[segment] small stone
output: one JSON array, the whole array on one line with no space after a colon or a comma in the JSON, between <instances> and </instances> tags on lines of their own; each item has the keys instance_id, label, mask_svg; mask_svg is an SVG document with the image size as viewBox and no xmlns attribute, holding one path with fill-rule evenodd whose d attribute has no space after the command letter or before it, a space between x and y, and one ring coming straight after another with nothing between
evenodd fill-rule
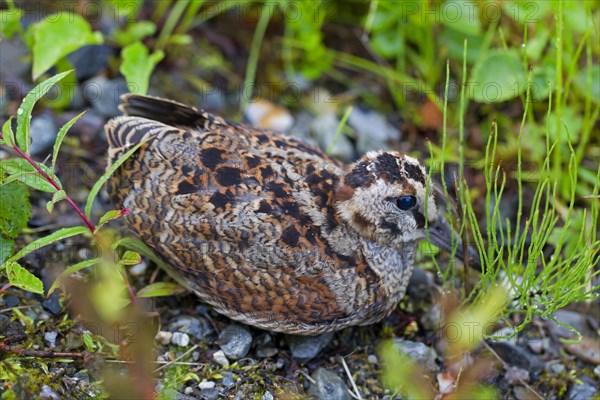
<instances>
[{"instance_id":1,"label":"small stone","mask_svg":"<svg viewBox=\"0 0 600 400\"><path fill-rule=\"evenodd\" d=\"M333 337L333 333L329 332L320 335L312 336L286 335L286 340L293 356L299 363L306 363L318 355L330 342Z\"/></svg>"},{"instance_id":2,"label":"small stone","mask_svg":"<svg viewBox=\"0 0 600 400\"><path fill-rule=\"evenodd\" d=\"M190 395L192 394L194 390L193 387L189 386L187 386L184 390L184 394L186 395Z\"/></svg>"},{"instance_id":3,"label":"small stone","mask_svg":"<svg viewBox=\"0 0 600 400\"><path fill-rule=\"evenodd\" d=\"M516 346L517 342L516 329L509 327L503 327L496 331L491 335L493 341L510 343Z\"/></svg>"},{"instance_id":4,"label":"small stone","mask_svg":"<svg viewBox=\"0 0 600 400\"><path fill-rule=\"evenodd\" d=\"M355 129L357 138L357 149L360 154L366 153L371 150L379 150L387 148L387 142L400 139L400 132L395 127L388 123L384 116L374 111L362 109L359 107L355 107L350 114L347 123Z\"/></svg>"},{"instance_id":5,"label":"small stone","mask_svg":"<svg viewBox=\"0 0 600 400\"><path fill-rule=\"evenodd\" d=\"M171 341L173 334L172 332L164 331L158 331L155 337L155 340L164 345L168 345Z\"/></svg>"},{"instance_id":6,"label":"small stone","mask_svg":"<svg viewBox=\"0 0 600 400\"><path fill-rule=\"evenodd\" d=\"M144 275L148 265L145 261L146 260L142 260L139 264L132 266L128 269L132 276L140 276Z\"/></svg>"},{"instance_id":7,"label":"small stone","mask_svg":"<svg viewBox=\"0 0 600 400\"><path fill-rule=\"evenodd\" d=\"M437 355L436 351L422 343L405 340L397 338L393 340L394 347L413 359L424 364L427 369L431 371L437 371L438 367L436 363Z\"/></svg>"},{"instance_id":8,"label":"small stone","mask_svg":"<svg viewBox=\"0 0 600 400\"><path fill-rule=\"evenodd\" d=\"M198 384L198 388L202 390L203 389L211 389L215 387L216 385L217 384L213 381L208 381L204 380Z\"/></svg>"},{"instance_id":9,"label":"small stone","mask_svg":"<svg viewBox=\"0 0 600 400\"><path fill-rule=\"evenodd\" d=\"M3 299L4 303L4 307L2 308L12 308L18 306L20 302L19 298L15 296L5 296Z\"/></svg>"},{"instance_id":10,"label":"small stone","mask_svg":"<svg viewBox=\"0 0 600 400\"><path fill-rule=\"evenodd\" d=\"M60 397L51 387L47 385L42 385L42 390L39 394L39 399L43 399L58 400L60 399Z\"/></svg>"},{"instance_id":11,"label":"small stone","mask_svg":"<svg viewBox=\"0 0 600 400\"><path fill-rule=\"evenodd\" d=\"M333 373L321 367L311 374L311 377L316 383L311 383L307 393L320 399L351 400L349 393L348 388L340 377Z\"/></svg>"},{"instance_id":12,"label":"small stone","mask_svg":"<svg viewBox=\"0 0 600 400\"><path fill-rule=\"evenodd\" d=\"M368 363L375 365L379 363L377 356L373 354L369 355L368 355L367 359Z\"/></svg>"},{"instance_id":13,"label":"small stone","mask_svg":"<svg viewBox=\"0 0 600 400\"><path fill-rule=\"evenodd\" d=\"M222 381L222 385L226 388L229 388L236 384L234 383L236 382L232 373L230 372L222 372L221 374L223 377Z\"/></svg>"},{"instance_id":14,"label":"small stone","mask_svg":"<svg viewBox=\"0 0 600 400\"><path fill-rule=\"evenodd\" d=\"M546 366L546 367L549 371L555 375L560 375L565 370L565 366L561 363L554 363Z\"/></svg>"},{"instance_id":15,"label":"small stone","mask_svg":"<svg viewBox=\"0 0 600 400\"><path fill-rule=\"evenodd\" d=\"M41 155L52 148L57 134L57 128L51 114L47 113L44 113L32 118L30 125L31 140L30 153L34 155Z\"/></svg>"},{"instance_id":16,"label":"small stone","mask_svg":"<svg viewBox=\"0 0 600 400\"><path fill-rule=\"evenodd\" d=\"M120 96L128 92L129 90L126 82L123 78L118 78L110 80L102 76L98 76L86 81L83 86L83 95L86 100L91 103L95 111L99 114L105 117L114 117L120 115L121 113L118 108L119 100Z\"/></svg>"},{"instance_id":17,"label":"small stone","mask_svg":"<svg viewBox=\"0 0 600 400\"><path fill-rule=\"evenodd\" d=\"M177 331L186 333L200 340L205 338L209 335L214 332L214 331L210 323L203 318L184 315L177 317L174 321L169 324L169 330L173 331Z\"/></svg>"},{"instance_id":18,"label":"small stone","mask_svg":"<svg viewBox=\"0 0 600 400\"><path fill-rule=\"evenodd\" d=\"M171 343L175 345L183 347L188 346L190 340L189 336L185 333L179 332L175 332L172 337L171 339Z\"/></svg>"},{"instance_id":19,"label":"small stone","mask_svg":"<svg viewBox=\"0 0 600 400\"><path fill-rule=\"evenodd\" d=\"M208 389L202 389L200 392L200 398L204 400L215 400L219 398L219 390L215 388L210 388Z\"/></svg>"},{"instance_id":20,"label":"small stone","mask_svg":"<svg viewBox=\"0 0 600 400\"><path fill-rule=\"evenodd\" d=\"M543 348L543 344L542 340L529 340L527 343L528 348L534 353L539 354L542 352Z\"/></svg>"},{"instance_id":21,"label":"small stone","mask_svg":"<svg viewBox=\"0 0 600 400\"><path fill-rule=\"evenodd\" d=\"M586 362L597 365L600 364L600 341L585 336L577 343L569 343L565 344L565 348L566 348L568 352L576 356L580 359Z\"/></svg>"},{"instance_id":22,"label":"small stone","mask_svg":"<svg viewBox=\"0 0 600 400\"><path fill-rule=\"evenodd\" d=\"M517 385L512 388L514 397L518 400L528 400L532 398L531 395L532 395L531 390L525 387L520 385Z\"/></svg>"},{"instance_id":23,"label":"small stone","mask_svg":"<svg viewBox=\"0 0 600 400\"><path fill-rule=\"evenodd\" d=\"M229 362L223 350L218 350L213 354L213 358L215 362L224 367L228 367L229 366Z\"/></svg>"},{"instance_id":24,"label":"small stone","mask_svg":"<svg viewBox=\"0 0 600 400\"><path fill-rule=\"evenodd\" d=\"M587 375L583 376L580 376L578 380L573 382L566 395L564 398L568 400L584 400L593 399L597 398L598 390L596 387L596 383L589 377Z\"/></svg>"},{"instance_id":25,"label":"small stone","mask_svg":"<svg viewBox=\"0 0 600 400\"><path fill-rule=\"evenodd\" d=\"M262 400L274 400L274 398L272 394L268 391L264 391L266 392L263 395Z\"/></svg>"},{"instance_id":26,"label":"small stone","mask_svg":"<svg viewBox=\"0 0 600 400\"><path fill-rule=\"evenodd\" d=\"M508 364L530 371L530 373L535 373L541 371L545 365L536 356L532 354L523 347L507 342L502 342L490 340L489 343L490 347Z\"/></svg>"},{"instance_id":27,"label":"small stone","mask_svg":"<svg viewBox=\"0 0 600 400\"><path fill-rule=\"evenodd\" d=\"M230 324L219 334L220 347L229 359L237 360L246 356L252 343L253 338L251 333L243 326L235 324Z\"/></svg>"},{"instance_id":28,"label":"small stone","mask_svg":"<svg viewBox=\"0 0 600 400\"><path fill-rule=\"evenodd\" d=\"M44 341L46 342L48 346L52 348L56 346L56 340L58 336L58 332L54 331L48 331L50 332L45 332L44 337Z\"/></svg>"},{"instance_id":29,"label":"small stone","mask_svg":"<svg viewBox=\"0 0 600 400\"><path fill-rule=\"evenodd\" d=\"M593 371L596 376L600 378L600 365L598 366L596 366Z\"/></svg>"},{"instance_id":30,"label":"small stone","mask_svg":"<svg viewBox=\"0 0 600 400\"><path fill-rule=\"evenodd\" d=\"M62 308L60 304L59 297L57 292L54 292L49 298L45 299L42 303L42 307L53 315L57 315L61 313L62 312Z\"/></svg>"},{"instance_id":31,"label":"small stone","mask_svg":"<svg viewBox=\"0 0 600 400\"><path fill-rule=\"evenodd\" d=\"M106 45L87 45L78 49L67 56L67 58L73 66L78 80L80 81L91 78L107 67L108 60L113 51L111 46Z\"/></svg>"},{"instance_id":32,"label":"small stone","mask_svg":"<svg viewBox=\"0 0 600 400\"><path fill-rule=\"evenodd\" d=\"M341 133L336 137L337 129L340 121L335 114L327 113L316 117L312 122L310 128L320 147L324 151L329 150L329 154L340 159L347 161L353 158L354 153L354 149L350 141L347 136Z\"/></svg>"},{"instance_id":33,"label":"small stone","mask_svg":"<svg viewBox=\"0 0 600 400\"><path fill-rule=\"evenodd\" d=\"M530 379L529 372L523 369L515 367L508 367L508 368L505 374L505 379L510 385L514 385L518 383L529 382Z\"/></svg>"}]
</instances>

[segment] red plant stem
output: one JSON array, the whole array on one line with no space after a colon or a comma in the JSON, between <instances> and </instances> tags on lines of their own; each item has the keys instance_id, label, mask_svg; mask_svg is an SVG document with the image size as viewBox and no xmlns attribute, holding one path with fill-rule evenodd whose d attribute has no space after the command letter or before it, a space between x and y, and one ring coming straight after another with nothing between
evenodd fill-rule
<instances>
[{"instance_id":1,"label":"red plant stem","mask_svg":"<svg viewBox=\"0 0 600 400\"><path fill-rule=\"evenodd\" d=\"M30 156L25 153L15 144L11 148L34 167L39 174L57 190L62 190L56 181L40 168ZM95 233L95 227L81 210L69 196L65 194L65 199L67 202L75 211L80 217L92 235L100 245L102 248L106 248L99 237ZM136 296L134 291L129 282L125 273L121 273L132 301L135 302ZM0 139L4 139L3 135L0 131ZM5 288L1 289L5 291Z\"/></svg>"}]
</instances>

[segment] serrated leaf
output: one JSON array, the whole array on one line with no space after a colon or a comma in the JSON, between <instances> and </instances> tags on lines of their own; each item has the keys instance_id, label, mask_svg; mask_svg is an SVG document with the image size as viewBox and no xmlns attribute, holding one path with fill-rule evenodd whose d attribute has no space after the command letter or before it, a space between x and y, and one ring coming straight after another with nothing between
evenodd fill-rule
<instances>
[{"instance_id":1,"label":"serrated leaf","mask_svg":"<svg viewBox=\"0 0 600 400\"><path fill-rule=\"evenodd\" d=\"M81 226L75 226L77 227L64 228L47 235L36 240L30 243L15 254L11 257L9 259L7 262L15 261L21 258L34 251L51 244L57 241L88 232L88 228Z\"/></svg>"},{"instance_id":2,"label":"serrated leaf","mask_svg":"<svg viewBox=\"0 0 600 400\"><path fill-rule=\"evenodd\" d=\"M121 210L111 210L105 213L100 219L94 231L98 231L103 225L112 220L118 219L119 218L124 215L126 215L129 211L128 209L125 209Z\"/></svg>"},{"instance_id":3,"label":"serrated leaf","mask_svg":"<svg viewBox=\"0 0 600 400\"><path fill-rule=\"evenodd\" d=\"M481 62L474 67L469 84L469 90L472 98L481 103L493 103L502 102L516 97L525 91L527 83L527 76L521 60L516 51L492 50L487 53Z\"/></svg>"},{"instance_id":4,"label":"serrated leaf","mask_svg":"<svg viewBox=\"0 0 600 400\"><path fill-rule=\"evenodd\" d=\"M67 71L56 75L42 82L33 89L26 95L17 112L17 121L16 142L21 149L28 154L31 140L30 133L30 124L31 114L36 103L40 99L58 82L73 71Z\"/></svg>"},{"instance_id":5,"label":"serrated leaf","mask_svg":"<svg viewBox=\"0 0 600 400\"><path fill-rule=\"evenodd\" d=\"M12 117L10 117L4 124L2 128L2 133L5 144L10 147L14 147L15 142L14 133L12 129Z\"/></svg>"},{"instance_id":6,"label":"serrated leaf","mask_svg":"<svg viewBox=\"0 0 600 400\"><path fill-rule=\"evenodd\" d=\"M65 12L55 14L49 15L33 27L33 38L34 42L32 51L33 57L32 77L35 80L54 65L57 61L76 50L86 45L95 44L100 44L104 41L100 32L93 32L89 23L81 16L76 14Z\"/></svg>"},{"instance_id":7,"label":"serrated leaf","mask_svg":"<svg viewBox=\"0 0 600 400\"><path fill-rule=\"evenodd\" d=\"M62 143L68 131L86 111L84 111L79 114L73 118L61 127L57 135L53 148L51 167L51 170L54 171L57 157Z\"/></svg>"},{"instance_id":8,"label":"serrated leaf","mask_svg":"<svg viewBox=\"0 0 600 400\"><path fill-rule=\"evenodd\" d=\"M150 54L147 48L140 42L136 42L124 48L121 52L123 61L120 68L120 72L124 75L126 79L131 92L139 94L146 94L148 87L150 76L154 68L164 57L164 53L160 50Z\"/></svg>"},{"instance_id":9,"label":"serrated leaf","mask_svg":"<svg viewBox=\"0 0 600 400\"><path fill-rule=\"evenodd\" d=\"M76 264L72 265L67 268L57 277L48 291L47 296L50 296L58 287L62 279L76 272L94 265L100 262L101 258L93 258L95 259L90 259L82 261Z\"/></svg>"},{"instance_id":10,"label":"serrated leaf","mask_svg":"<svg viewBox=\"0 0 600 400\"><path fill-rule=\"evenodd\" d=\"M6 273L10 283L14 286L30 292L39 294L43 294L43 284L41 280L17 263L13 261L5 263Z\"/></svg>"},{"instance_id":11,"label":"serrated leaf","mask_svg":"<svg viewBox=\"0 0 600 400\"><path fill-rule=\"evenodd\" d=\"M142 259L139 253L133 251L129 251L129 250L124 252L123 256L121 258L120 263L124 265L128 265L132 266L141 263Z\"/></svg>"},{"instance_id":12,"label":"serrated leaf","mask_svg":"<svg viewBox=\"0 0 600 400\"><path fill-rule=\"evenodd\" d=\"M49 213L52 213L55 202L56 203L66 198L66 193L64 190L60 190L53 193L53 196L51 200L47 202L46 207Z\"/></svg>"},{"instance_id":13,"label":"serrated leaf","mask_svg":"<svg viewBox=\"0 0 600 400\"><path fill-rule=\"evenodd\" d=\"M6 237L4 235L0 234L0 265L4 263L13 253L14 249L14 240Z\"/></svg>"},{"instance_id":14,"label":"serrated leaf","mask_svg":"<svg viewBox=\"0 0 600 400\"><path fill-rule=\"evenodd\" d=\"M101 188L104 184L110 177L139 147L147 142L149 138L145 140L138 143L125 153L122 155L111 165L94 185L90 191L87 198L85 208L85 214L89 219L91 211L92 204Z\"/></svg>"},{"instance_id":15,"label":"serrated leaf","mask_svg":"<svg viewBox=\"0 0 600 400\"><path fill-rule=\"evenodd\" d=\"M145 287L140 290L137 294L138 297L146 298L153 297L169 296L179 294L185 292L185 288L175 283L171 282L156 282Z\"/></svg>"},{"instance_id":16,"label":"serrated leaf","mask_svg":"<svg viewBox=\"0 0 600 400\"><path fill-rule=\"evenodd\" d=\"M22 158L15 158L0 161L0 182L7 183L18 181L23 183L37 190L52 193L56 192L56 188L51 184L42 176L38 172L28 161ZM51 177L52 171L46 166L40 163L35 163L38 167ZM54 178L55 182L61 187L63 186L58 179ZM1 178L2 174L9 176Z\"/></svg>"},{"instance_id":17,"label":"serrated leaf","mask_svg":"<svg viewBox=\"0 0 600 400\"><path fill-rule=\"evenodd\" d=\"M14 239L26 226L31 214L31 206L29 200L29 193L26 187L17 182L13 182L0 185L0 232L9 238Z\"/></svg>"}]
</instances>

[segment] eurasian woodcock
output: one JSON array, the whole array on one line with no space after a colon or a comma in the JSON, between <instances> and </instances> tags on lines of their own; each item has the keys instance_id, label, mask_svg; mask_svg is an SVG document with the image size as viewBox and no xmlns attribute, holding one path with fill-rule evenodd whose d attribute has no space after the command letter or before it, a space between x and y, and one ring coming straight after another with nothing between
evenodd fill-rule
<instances>
[{"instance_id":1,"label":"eurasian woodcock","mask_svg":"<svg viewBox=\"0 0 600 400\"><path fill-rule=\"evenodd\" d=\"M130 209L125 221L133 232L190 283L200 298L228 317L264 329L295 334L312 335L349 326L376 323L391 313L404 295L412 271L417 242L425 236L426 219L432 225L439 219L433 193L426 192L427 172L415 158L396 152L370 152L349 167L296 138L231 122L201 110L168 100L138 95L125 95L120 109L127 115L112 119L106 126L109 145L109 165L134 145L145 142L109 179L108 189L116 207ZM444 242L444 233L432 236Z\"/></svg>"}]
</instances>

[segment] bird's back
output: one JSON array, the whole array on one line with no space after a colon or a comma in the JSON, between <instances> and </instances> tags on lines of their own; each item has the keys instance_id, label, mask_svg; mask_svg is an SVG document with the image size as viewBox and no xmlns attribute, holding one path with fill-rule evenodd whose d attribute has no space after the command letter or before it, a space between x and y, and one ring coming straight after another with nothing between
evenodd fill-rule
<instances>
[{"instance_id":1,"label":"bird's back","mask_svg":"<svg viewBox=\"0 0 600 400\"><path fill-rule=\"evenodd\" d=\"M136 234L196 287L199 295L221 312L237 320L268 329L293 333L317 333L380 318L389 311L376 298L386 298L379 273L370 267L364 251L365 243L339 221L335 208L335 191L344 167L321 151L293 138L228 122L221 118L174 102L141 96L128 96L122 108L128 116L118 117L107 123L110 164L135 144L146 141L116 172L109 182L108 188L116 207L130 209L126 222Z\"/></svg>"}]
</instances>

